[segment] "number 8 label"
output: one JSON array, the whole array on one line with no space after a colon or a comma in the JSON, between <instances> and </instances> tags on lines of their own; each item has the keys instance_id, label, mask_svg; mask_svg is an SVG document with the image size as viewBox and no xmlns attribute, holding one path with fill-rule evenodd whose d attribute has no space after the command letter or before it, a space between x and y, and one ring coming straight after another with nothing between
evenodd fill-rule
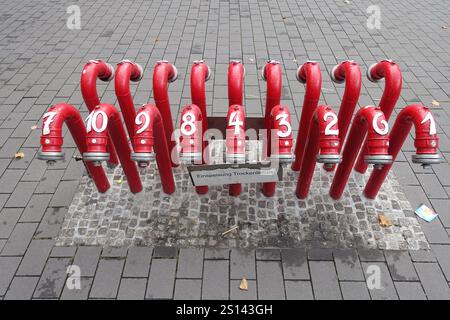
<instances>
[{"instance_id":1,"label":"number 8 label","mask_svg":"<svg viewBox=\"0 0 450 320\"><path fill-rule=\"evenodd\" d=\"M190 112L186 112L182 117L181 133L185 136L189 136L195 133L196 130L195 121L196 120L194 114ZM186 128L189 127L189 129Z\"/></svg>"}]
</instances>

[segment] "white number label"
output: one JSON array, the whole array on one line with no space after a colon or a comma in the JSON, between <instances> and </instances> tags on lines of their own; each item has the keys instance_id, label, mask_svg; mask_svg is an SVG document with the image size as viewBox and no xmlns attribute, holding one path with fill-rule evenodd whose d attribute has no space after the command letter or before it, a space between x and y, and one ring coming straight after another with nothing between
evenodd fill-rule
<instances>
[{"instance_id":1,"label":"white number label","mask_svg":"<svg viewBox=\"0 0 450 320\"><path fill-rule=\"evenodd\" d=\"M428 121L430 121L430 125L429 132L430 135L435 135L437 133L435 120L434 119L431 113L432 112L428 112L422 121L421 124L423 124Z\"/></svg>"},{"instance_id":2,"label":"white number label","mask_svg":"<svg viewBox=\"0 0 450 320\"><path fill-rule=\"evenodd\" d=\"M381 124L383 125L383 128L380 128L378 124L378 119L383 116L383 113L379 112L374 117L372 123L372 125L376 133L377 133L380 135L385 135L388 133L389 129L388 122L385 120L381 120L380 123Z\"/></svg>"},{"instance_id":3,"label":"white number label","mask_svg":"<svg viewBox=\"0 0 450 320\"><path fill-rule=\"evenodd\" d=\"M43 115L44 122L43 130L42 134L45 135L49 134L50 132L50 125L53 121L54 118L57 114L57 112L48 112Z\"/></svg>"},{"instance_id":4,"label":"white number label","mask_svg":"<svg viewBox=\"0 0 450 320\"><path fill-rule=\"evenodd\" d=\"M337 135L339 134L339 130L337 129L330 129L337 124L338 120L338 119L335 113L331 112L326 112L323 118L324 121L328 121L328 120L331 116L331 120L327 125L325 129L325 135Z\"/></svg>"},{"instance_id":5,"label":"white number label","mask_svg":"<svg viewBox=\"0 0 450 320\"><path fill-rule=\"evenodd\" d=\"M240 120L239 116L239 112L235 111L230 115L229 124L227 125L232 126L234 126L234 134L239 134L240 130L240 125L241 127L244 123L241 121Z\"/></svg>"},{"instance_id":6,"label":"white number label","mask_svg":"<svg viewBox=\"0 0 450 320\"><path fill-rule=\"evenodd\" d=\"M186 112L182 117L182 119L181 132L183 136L189 136L195 133L196 130L195 121L196 120L194 114L190 112ZM188 126L189 128L189 129L187 128Z\"/></svg>"},{"instance_id":7,"label":"white number label","mask_svg":"<svg viewBox=\"0 0 450 320\"><path fill-rule=\"evenodd\" d=\"M291 134L292 130L291 125L287 120L288 114L282 113L283 114L278 114L275 119L276 121L280 120L279 122L279 126L285 126L286 130L283 132L282 130L278 130L277 135L282 138L286 138L287 137Z\"/></svg>"},{"instance_id":8,"label":"white number label","mask_svg":"<svg viewBox=\"0 0 450 320\"><path fill-rule=\"evenodd\" d=\"M101 110L96 110L92 112L91 112L87 118L86 120L87 122L86 126L87 128L87 132L89 132L93 130L98 133L102 132L107 128L108 120L107 116L105 112ZM101 115L101 126L99 129L97 125L97 120L99 115Z\"/></svg>"},{"instance_id":9,"label":"white number label","mask_svg":"<svg viewBox=\"0 0 450 320\"><path fill-rule=\"evenodd\" d=\"M143 124L136 132L136 134L139 134L146 130L149 126L150 124L150 117L148 113L144 111L142 111L136 116L135 120L135 124L139 126L139 125ZM141 119L144 118L143 120Z\"/></svg>"}]
</instances>

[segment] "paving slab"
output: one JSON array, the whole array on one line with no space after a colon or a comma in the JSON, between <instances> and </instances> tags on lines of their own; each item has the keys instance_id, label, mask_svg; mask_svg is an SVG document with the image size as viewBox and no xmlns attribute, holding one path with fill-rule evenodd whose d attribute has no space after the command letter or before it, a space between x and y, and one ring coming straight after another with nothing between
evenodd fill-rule
<instances>
[{"instance_id":1,"label":"paving slab","mask_svg":"<svg viewBox=\"0 0 450 320\"><path fill-rule=\"evenodd\" d=\"M370 300L370 297L369 292L367 288L366 282L350 281L340 281L340 286L342 294L344 300Z\"/></svg>"},{"instance_id":2,"label":"paving slab","mask_svg":"<svg viewBox=\"0 0 450 320\"><path fill-rule=\"evenodd\" d=\"M39 277L29 277L31 276L22 277L16 276L11 283L9 288L3 300L30 300L32 297L34 291L39 280Z\"/></svg>"},{"instance_id":3,"label":"paving slab","mask_svg":"<svg viewBox=\"0 0 450 320\"><path fill-rule=\"evenodd\" d=\"M172 299L173 295L176 267L176 259L153 259L152 261L145 299Z\"/></svg>"},{"instance_id":4,"label":"paving slab","mask_svg":"<svg viewBox=\"0 0 450 320\"><path fill-rule=\"evenodd\" d=\"M198 279L177 279L175 283L174 300L200 300L201 296L202 280Z\"/></svg>"},{"instance_id":5,"label":"paving slab","mask_svg":"<svg viewBox=\"0 0 450 320\"><path fill-rule=\"evenodd\" d=\"M312 284L314 292L314 296L316 300L332 300L336 299L338 300L342 299L342 297L339 286L338 279L335 267L333 262L327 261L309 261L309 265L311 276Z\"/></svg>"},{"instance_id":6,"label":"paving slab","mask_svg":"<svg viewBox=\"0 0 450 320\"><path fill-rule=\"evenodd\" d=\"M112 299L116 298L122 274L123 267L124 265L124 261L119 259L100 259L99 263L92 287L90 292L89 297L95 299Z\"/></svg>"},{"instance_id":7,"label":"paving slab","mask_svg":"<svg viewBox=\"0 0 450 320\"><path fill-rule=\"evenodd\" d=\"M223 300L229 298L229 261L225 260L205 260L204 265L202 289L202 299L209 300Z\"/></svg>"}]
</instances>

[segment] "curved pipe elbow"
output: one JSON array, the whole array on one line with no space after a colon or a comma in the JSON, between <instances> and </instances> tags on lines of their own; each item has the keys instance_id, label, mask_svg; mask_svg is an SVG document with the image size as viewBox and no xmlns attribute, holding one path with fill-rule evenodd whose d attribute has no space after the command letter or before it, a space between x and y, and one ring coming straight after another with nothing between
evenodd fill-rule
<instances>
[{"instance_id":1,"label":"curved pipe elbow","mask_svg":"<svg viewBox=\"0 0 450 320\"><path fill-rule=\"evenodd\" d=\"M330 72L330 76L333 82L337 83L341 83L345 82L345 91L344 95L343 100L351 100L356 103L359 97L362 83L362 79L361 70L358 64L352 60L347 60L333 67L332 71Z\"/></svg>"},{"instance_id":2,"label":"curved pipe elbow","mask_svg":"<svg viewBox=\"0 0 450 320\"><path fill-rule=\"evenodd\" d=\"M206 97L206 81L208 81L211 75L211 71L209 67L202 59L198 61L194 61L194 65L192 66L191 73L190 81L191 85L191 96L192 104L199 107L203 116L203 130L207 130L207 120Z\"/></svg>"},{"instance_id":3,"label":"curved pipe elbow","mask_svg":"<svg viewBox=\"0 0 450 320\"><path fill-rule=\"evenodd\" d=\"M245 76L245 69L242 63L236 60L232 60L229 65L228 72L228 89L229 105L243 105L243 80Z\"/></svg>"},{"instance_id":4,"label":"curved pipe elbow","mask_svg":"<svg viewBox=\"0 0 450 320\"><path fill-rule=\"evenodd\" d=\"M114 75L114 68L109 64L104 61L99 59L100 60L90 60L84 67L81 77L80 83L80 87L82 94L84 100L87 106L90 111L97 105L100 103L98 96L96 85L97 78L103 81L109 81L113 79Z\"/></svg>"},{"instance_id":5,"label":"curved pipe elbow","mask_svg":"<svg viewBox=\"0 0 450 320\"><path fill-rule=\"evenodd\" d=\"M314 61L307 61L301 66L297 69L296 76L297 80L302 83L306 84L307 89L306 94L311 96L311 98L315 98L319 99L320 95L322 79L322 76L319 63Z\"/></svg>"},{"instance_id":6,"label":"curved pipe elbow","mask_svg":"<svg viewBox=\"0 0 450 320\"><path fill-rule=\"evenodd\" d=\"M123 60L118 63L115 76L115 90L116 96L126 96L131 95L130 88L130 81L136 82L141 80L143 76L143 68L139 64L132 62L128 60Z\"/></svg>"},{"instance_id":7,"label":"curved pipe elbow","mask_svg":"<svg viewBox=\"0 0 450 320\"><path fill-rule=\"evenodd\" d=\"M282 72L280 62L273 60L268 60L261 71L262 77L267 83L266 109L266 117L270 116L272 110L275 106L280 104L282 89Z\"/></svg>"},{"instance_id":8,"label":"curved pipe elbow","mask_svg":"<svg viewBox=\"0 0 450 320\"><path fill-rule=\"evenodd\" d=\"M175 66L167 61L163 59L162 61L158 61L154 69L153 76L153 93L155 101L163 101L168 100L168 90L167 92L168 83L172 82L176 80L178 76L178 72Z\"/></svg>"}]
</instances>

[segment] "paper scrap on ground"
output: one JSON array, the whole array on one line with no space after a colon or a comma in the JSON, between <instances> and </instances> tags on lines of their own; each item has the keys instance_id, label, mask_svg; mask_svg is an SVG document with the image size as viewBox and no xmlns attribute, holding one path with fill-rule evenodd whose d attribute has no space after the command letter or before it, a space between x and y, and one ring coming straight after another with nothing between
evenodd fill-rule
<instances>
[{"instance_id":1,"label":"paper scrap on ground","mask_svg":"<svg viewBox=\"0 0 450 320\"><path fill-rule=\"evenodd\" d=\"M425 204L421 204L415 211L416 216L417 215L424 220L428 222L430 222L438 216L438 214L434 212L431 208L427 207Z\"/></svg>"},{"instance_id":2,"label":"paper scrap on ground","mask_svg":"<svg viewBox=\"0 0 450 320\"><path fill-rule=\"evenodd\" d=\"M388 227L392 226L392 224L390 220L383 214L379 214L378 217L380 226L384 227Z\"/></svg>"},{"instance_id":3,"label":"paper scrap on ground","mask_svg":"<svg viewBox=\"0 0 450 320\"><path fill-rule=\"evenodd\" d=\"M16 152L14 157L17 159L25 158L24 157L24 153L22 152Z\"/></svg>"}]
</instances>

